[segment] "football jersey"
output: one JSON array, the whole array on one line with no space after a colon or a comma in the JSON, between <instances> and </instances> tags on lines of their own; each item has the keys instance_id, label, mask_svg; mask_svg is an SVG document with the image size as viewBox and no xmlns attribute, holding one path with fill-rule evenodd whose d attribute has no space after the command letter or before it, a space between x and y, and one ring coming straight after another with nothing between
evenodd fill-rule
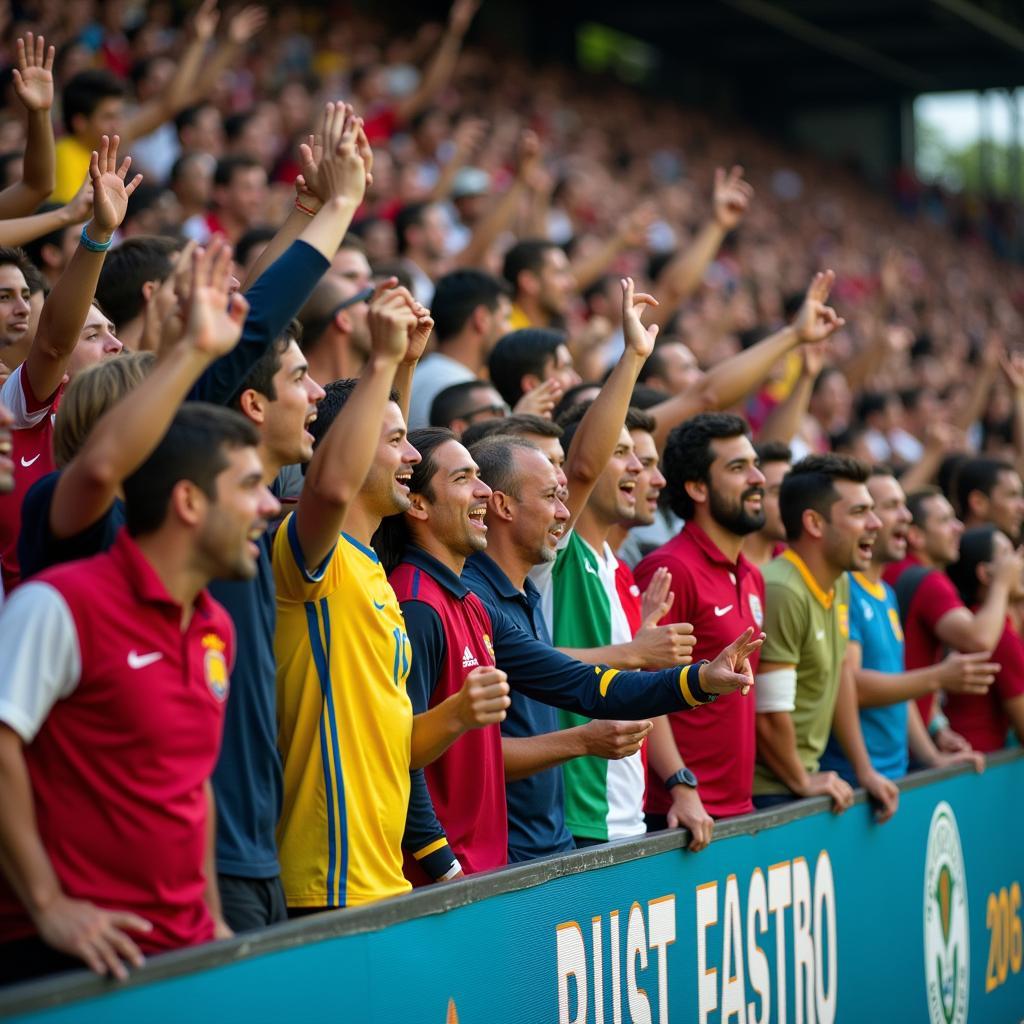
<instances>
[{"instance_id":1,"label":"football jersey","mask_svg":"<svg viewBox=\"0 0 1024 1024\"><path fill-rule=\"evenodd\" d=\"M617 560L607 544L600 555L573 530L561 546L550 572L533 578L541 587L544 611L555 646L566 648L590 648L632 641L632 631L620 599L616 579ZM572 835L599 840L608 840L643 834L646 830L643 813L645 770L640 752L615 761L590 756L575 758L562 766L566 795L566 823ZM563 729L585 724L589 719L569 711L559 711L560 723Z\"/></svg>"},{"instance_id":2,"label":"football jersey","mask_svg":"<svg viewBox=\"0 0 1024 1024\"><path fill-rule=\"evenodd\" d=\"M412 710L405 686L410 664L410 649L401 610L374 551L345 533L315 573L306 570L296 531L294 514L287 516L274 541L273 562L277 596L276 653L279 741L284 773L283 810L277 833L282 880L289 907L345 907L367 903L406 892L410 887L403 874L401 845L409 799Z\"/></svg>"}]
</instances>

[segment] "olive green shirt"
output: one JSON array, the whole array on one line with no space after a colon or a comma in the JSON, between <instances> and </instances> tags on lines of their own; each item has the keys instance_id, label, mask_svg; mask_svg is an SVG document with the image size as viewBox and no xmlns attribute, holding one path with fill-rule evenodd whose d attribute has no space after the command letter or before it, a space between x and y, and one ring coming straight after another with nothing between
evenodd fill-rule
<instances>
[{"instance_id":1,"label":"olive green shirt","mask_svg":"<svg viewBox=\"0 0 1024 1024\"><path fill-rule=\"evenodd\" d=\"M766 593L764 630L767 637L760 654L761 662L796 666L795 706L791 713L795 731L798 756L808 774L818 772L820 759L829 738L839 689L840 671L849 633L849 578L844 572L831 592L824 593L796 552L788 550L765 566L763 571ZM759 762L755 767L754 795L787 793L788 789L766 766Z\"/></svg>"}]
</instances>

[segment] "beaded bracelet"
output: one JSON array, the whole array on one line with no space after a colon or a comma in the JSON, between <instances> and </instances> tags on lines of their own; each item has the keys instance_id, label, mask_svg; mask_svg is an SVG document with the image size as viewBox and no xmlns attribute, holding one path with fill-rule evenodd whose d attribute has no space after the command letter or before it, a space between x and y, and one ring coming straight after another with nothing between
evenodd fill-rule
<instances>
[{"instance_id":1,"label":"beaded bracelet","mask_svg":"<svg viewBox=\"0 0 1024 1024\"><path fill-rule=\"evenodd\" d=\"M89 237L87 233L86 226L83 226L80 238L80 244L89 251L94 252L104 252L108 250L112 243L112 238L104 242L98 242Z\"/></svg>"},{"instance_id":2,"label":"beaded bracelet","mask_svg":"<svg viewBox=\"0 0 1024 1024\"><path fill-rule=\"evenodd\" d=\"M316 215L316 211L307 207L308 206L303 205L299 198L296 198L295 203L295 208L310 217L314 217Z\"/></svg>"}]
</instances>

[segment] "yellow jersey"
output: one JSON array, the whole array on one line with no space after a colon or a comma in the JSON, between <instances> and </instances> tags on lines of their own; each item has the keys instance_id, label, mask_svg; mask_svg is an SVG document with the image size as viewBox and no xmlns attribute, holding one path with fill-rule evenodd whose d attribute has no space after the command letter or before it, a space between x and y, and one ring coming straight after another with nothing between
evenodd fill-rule
<instances>
[{"instance_id":1,"label":"yellow jersey","mask_svg":"<svg viewBox=\"0 0 1024 1024\"><path fill-rule=\"evenodd\" d=\"M58 140L55 148L56 170L56 186L50 198L52 202L67 204L82 186L89 171L92 151L74 137L69 135Z\"/></svg>"},{"instance_id":2,"label":"yellow jersey","mask_svg":"<svg viewBox=\"0 0 1024 1024\"><path fill-rule=\"evenodd\" d=\"M374 551L345 534L315 573L306 571L292 513L283 522L274 540L273 564L277 595L276 655L279 741L284 777L283 811L276 833L286 900L290 907L344 907L370 903L411 889L403 874L402 838L408 809L413 711L405 688L412 653L398 602Z\"/></svg>"}]
</instances>

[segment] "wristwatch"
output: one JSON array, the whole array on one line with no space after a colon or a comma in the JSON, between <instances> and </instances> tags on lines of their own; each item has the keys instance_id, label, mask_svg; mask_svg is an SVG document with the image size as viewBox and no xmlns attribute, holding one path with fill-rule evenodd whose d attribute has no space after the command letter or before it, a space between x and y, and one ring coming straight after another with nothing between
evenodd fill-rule
<instances>
[{"instance_id":1,"label":"wristwatch","mask_svg":"<svg viewBox=\"0 0 1024 1024\"><path fill-rule=\"evenodd\" d=\"M696 789L698 785L698 780L694 773L688 768L684 767L673 774L664 781L665 790L670 790L677 785L684 785Z\"/></svg>"}]
</instances>

